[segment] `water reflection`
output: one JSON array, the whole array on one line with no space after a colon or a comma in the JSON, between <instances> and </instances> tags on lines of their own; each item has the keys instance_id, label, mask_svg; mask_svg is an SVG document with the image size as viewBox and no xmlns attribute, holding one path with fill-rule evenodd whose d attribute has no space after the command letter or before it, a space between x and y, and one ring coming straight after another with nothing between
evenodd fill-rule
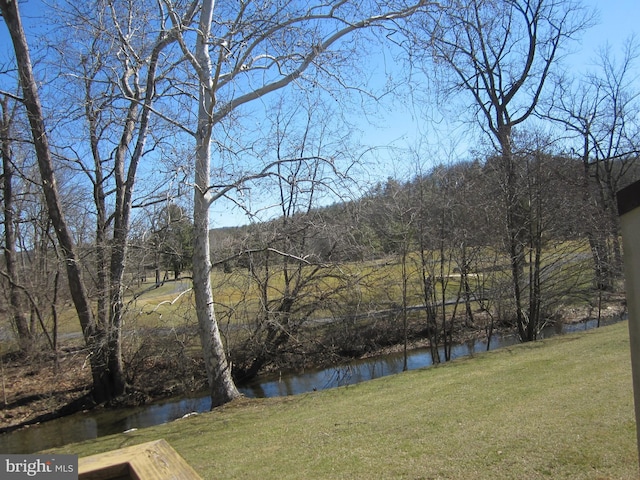
<instances>
[{"instance_id":1,"label":"water reflection","mask_svg":"<svg viewBox=\"0 0 640 480\"><path fill-rule=\"evenodd\" d=\"M354 361L342 366L325 369L306 371L288 375L261 377L244 385L240 389L246 396L254 398L293 395L323 389L349 385L402 372L404 363L404 356L401 352ZM453 346L451 350L452 359L473 354L487 350L487 340L474 340ZM433 362L430 350L426 348L408 351L407 368L411 370L431 366ZM509 346L518 343L514 336L494 337L491 343L491 349ZM444 352L442 348L439 355L444 359Z\"/></svg>"},{"instance_id":2,"label":"water reflection","mask_svg":"<svg viewBox=\"0 0 640 480\"><path fill-rule=\"evenodd\" d=\"M172 399L137 408L113 410L100 409L76 414L19 430L8 434L0 435L0 454L20 453L25 454L98 437L173 421L191 412L204 412L210 409L211 403L207 393L191 398ZM284 375L264 376L240 387L240 391L248 397L257 398L294 395L312 391L349 385L402 372L404 362L403 353L396 353L350 362L342 366L301 372ZM472 355L487 350L487 339L466 342L454 346L451 351L452 358ZM430 349L419 349L408 352L407 365L409 370L427 367L433 364ZM597 320L592 320L585 323L564 326L561 332L556 332L552 326L541 334L544 338L558 333L567 333L597 327ZM491 350L519 343L514 335L491 338ZM440 356L444 359L444 351L440 351Z\"/></svg>"}]
</instances>

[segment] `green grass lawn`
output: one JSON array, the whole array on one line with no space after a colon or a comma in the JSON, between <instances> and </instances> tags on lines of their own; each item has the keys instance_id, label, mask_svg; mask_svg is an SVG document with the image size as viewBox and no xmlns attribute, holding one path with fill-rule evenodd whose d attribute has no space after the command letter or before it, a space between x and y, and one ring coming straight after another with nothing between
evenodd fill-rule
<instances>
[{"instance_id":1,"label":"green grass lawn","mask_svg":"<svg viewBox=\"0 0 640 480\"><path fill-rule=\"evenodd\" d=\"M206 479L228 478L263 479L351 478L460 479L624 479L639 478L627 327L626 321L612 326L486 353L437 367L409 372L348 387L284 398L239 401L219 410L163 425L60 448L56 452L88 455L161 438L165 439Z\"/></svg>"}]
</instances>

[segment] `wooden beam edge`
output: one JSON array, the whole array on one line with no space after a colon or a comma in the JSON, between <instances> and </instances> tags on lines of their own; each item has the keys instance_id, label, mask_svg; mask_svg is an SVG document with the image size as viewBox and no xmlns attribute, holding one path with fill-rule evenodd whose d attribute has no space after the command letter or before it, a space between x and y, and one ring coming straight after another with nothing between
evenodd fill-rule
<instances>
[{"instance_id":1,"label":"wooden beam edge","mask_svg":"<svg viewBox=\"0 0 640 480\"><path fill-rule=\"evenodd\" d=\"M134 478L142 480L162 480L166 479L185 480L203 480L198 474L165 440L161 439L121 449L85 457L79 459L79 480L107 480L128 474Z\"/></svg>"}]
</instances>

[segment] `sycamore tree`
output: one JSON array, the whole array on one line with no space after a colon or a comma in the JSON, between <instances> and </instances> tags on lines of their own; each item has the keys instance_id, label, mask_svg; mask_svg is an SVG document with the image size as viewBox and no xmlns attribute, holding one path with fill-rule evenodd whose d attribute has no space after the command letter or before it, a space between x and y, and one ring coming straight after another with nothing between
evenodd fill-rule
<instances>
[{"instance_id":1,"label":"sycamore tree","mask_svg":"<svg viewBox=\"0 0 640 480\"><path fill-rule=\"evenodd\" d=\"M278 165L298 161L290 159L245 163L237 160L251 153L243 136L234 136L237 126L255 122L249 104L259 109L263 98L290 85L296 88L326 90L326 98L340 99L342 90L351 88L366 97L364 85L357 80L359 54L367 37L358 33L386 28L380 38L393 33L403 20L423 7L425 2L332 1L310 5L297 2L241 2L217 5L212 1L163 1L147 4L111 1L97 3L96 9L69 3L59 12L75 31L50 47L60 54L59 73L69 81L67 89L60 83L60 91L71 100L65 104L42 108L42 88L38 85L16 1L1 1L2 16L12 38L22 93L20 100L27 111L47 207L66 266L69 288L90 354L95 400L104 402L127 390L121 357L124 275L135 186L143 157L151 150L174 148L181 141L180 134L166 136L166 141L160 141L154 119L164 121L195 139L194 219L194 278L196 305L213 406L237 397L216 322L209 276L209 207L214 203L244 189L247 183L278 174ZM88 285L84 263L57 185L61 158L88 181L95 209L94 266L96 285ZM45 127L48 110L60 112L69 105L68 116L56 122L79 136L59 142L55 129ZM216 146L216 163L211 164L212 146ZM92 294L99 291L96 304Z\"/></svg>"},{"instance_id":2,"label":"sycamore tree","mask_svg":"<svg viewBox=\"0 0 640 480\"><path fill-rule=\"evenodd\" d=\"M340 88L354 86L348 74L353 71L364 36L357 34L373 29L396 28L398 23L420 9L425 2L328 1L316 3L283 1L216 3L212 0L205 0L200 7L198 24L180 29L179 41L197 79L197 91L193 98L195 124L190 133L195 142L193 281L198 322L213 406L223 404L239 396L233 380L216 319L210 276L209 213L212 204L244 188L247 183L278 174L278 167L284 161L278 160L241 165L225 161L230 150L238 151L245 147L242 139L228 134L244 115L253 114L247 122L256 122L256 111L268 95L286 87L310 89L327 89L328 93L340 96ZM163 0L175 26L180 26L179 7L169 0ZM284 163L292 163L295 159L285 159Z\"/></svg>"}]
</instances>

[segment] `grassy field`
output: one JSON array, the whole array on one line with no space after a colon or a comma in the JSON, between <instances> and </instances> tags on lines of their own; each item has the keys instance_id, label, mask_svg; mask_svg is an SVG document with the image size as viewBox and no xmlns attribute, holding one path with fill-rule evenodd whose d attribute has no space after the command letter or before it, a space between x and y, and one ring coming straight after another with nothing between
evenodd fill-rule
<instances>
[{"instance_id":1,"label":"grassy field","mask_svg":"<svg viewBox=\"0 0 640 480\"><path fill-rule=\"evenodd\" d=\"M399 305L402 300L402 272L399 260L393 256L382 259L327 265L318 271L314 265L303 266L299 273L293 269L289 271L294 286L298 273L303 278L310 276L315 278L298 291L297 307L308 305L316 307L310 318L329 318L337 311L336 306L342 306L347 313L383 310ZM125 293L126 314L124 328L130 330L140 328L172 328L194 323L195 316L190 279L170 280L155 289L154 279L150 278L141 285L129 277L130 286ZM235 267L229 274L217 268L211 274L216 309L220 324L253 322L263 311L260 287L245 268ZM575 303L578 294L590 290L592 268L583 242L565 241L545 253L543 265L546 269L544 287L570 292L574 297L562 300L567 304ZM509 259L486 247L475 253L482 260L475 260L470 279L471 287L481 297L485 295L485 288L494 293L508 288L510 272ZM443 285L440 279L444 278L447 299L454 298L460 289L460 279L454 270L455 262L447 259L444 277L440 277L440 252L429 251L427 257L433 275L437 301L441 300ZM407 296L410 305L423 304L423 298L419 254L414 252L407 257ZM280 265L276 262L269 268L268 297L276 303L284 294L284 275ZM64 334L81 332L73 306L69 302L60 312L59 333ZM317 307L320 293L334 292L325 299L332 307ZM562 295L555 292L545 292L545 297L562 299ZM260 271L258 276L264 276L265 272Z\"/></svg>"},{"instance_id":2,"label":"grassy field","mask_svg":"<svg viewBox=\"0 0 640 480\"><path fill-rule=\"evenodd\" d=\"M425 370L417 370L348 387L285 398L240 401L219 410L159 426L60 448L56 452L86 455L162 438L166 439L205 479L229 478L284 479L318 478L489 479L624 479L639 478L626 321L612 326L490 352Z\"/></svg>"}]
</instances>

